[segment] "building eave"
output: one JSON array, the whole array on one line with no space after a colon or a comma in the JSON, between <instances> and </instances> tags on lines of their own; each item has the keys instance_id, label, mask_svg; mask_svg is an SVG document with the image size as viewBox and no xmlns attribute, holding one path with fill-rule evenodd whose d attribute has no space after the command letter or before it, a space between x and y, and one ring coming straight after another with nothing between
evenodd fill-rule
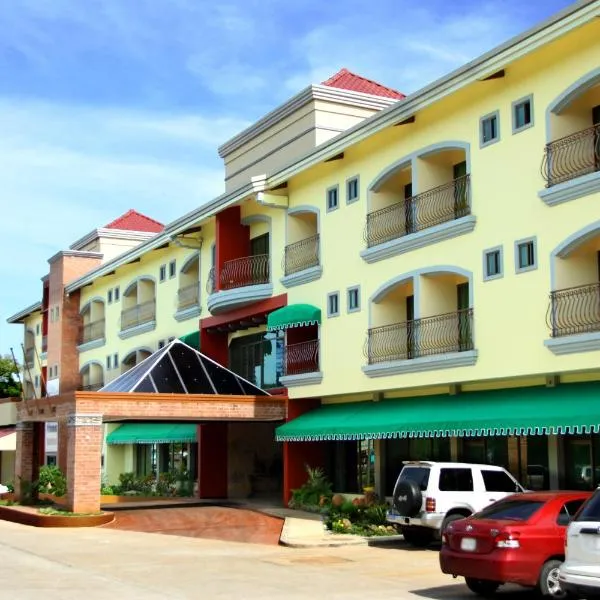
<instances>
[{"instance_id":1,"label":"building eave","mask_svg":"<svg viewBox=\"0 0 600 600\"><path fill-rule=\"evenodd\" d=\"M11 316L7 319L7 323L11 324L22 323L25 318L31 315L36 312L40 312L42 307L42 302L37 302Z\"/></svg>"},{"instance_id":2,"label":"building eave","mask_svg":"<svg viewBox=\"0 0 600 600\"><path fill-rule=\"evenodd\" d=\"M130 230L126 230L102 228L97 228L87 234L73 243L70 247L71 250L80 250L85 246L93 242L98 239L124 239L138 241L143 241L149 239L157 234L153 232L142 232Z\"/></svg>"},{"instance_id":3,"label":"building eave","mask_svg":"<svg viewBox=\"0 0 600 600\"><path fill-rule=\"evenodd\" d=\"M585 24L595 17L600 17L600 0L580 0L536 26L500 45L434 82L409 95L404 99L381 111L325 142L267 178L269 187L277 186L308 168L333 157L365 139L416 114L417 112L473 83L480 81L504 68L521 57Z\"/></svg>"},{"instance_id":4,"label":"building eave","mask_svg":"<svg viewBox=\"0 0 600 600\"><path fill-rule=\"evenodd\" d=\"M103 255L102 253L76 250L61 250L54 255L48 259L48 263L52 264L61 258L66 257L94 258L102 259Z\"/></svg>"}]
</instances>

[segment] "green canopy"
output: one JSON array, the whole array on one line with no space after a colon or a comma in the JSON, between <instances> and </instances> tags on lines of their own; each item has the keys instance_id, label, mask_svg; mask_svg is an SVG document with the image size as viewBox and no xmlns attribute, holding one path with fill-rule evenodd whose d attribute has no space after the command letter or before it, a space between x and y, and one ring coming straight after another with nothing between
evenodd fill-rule
<instances>
[{"instance_id":1,"label":"green canopy","mask_svg":"<svg viewBox=\"0 0 600 600\"><path fill-rule=\"evenodd\" d=\"M191 332L180 337L179 339L186 344L197 350L201 349L200 348L200 330L195 331Z\"/></svg>"},{"instance_id":2,"label":"green canopy","mask_svg":"<svg viewBox=\"0 0 600 600\"><path fill-rule=\"evenodd\" d=\"M293 304L281 308L270 313L267 318L267 330L270 331L320 324L321 322L321 309L309 304Z\"/></svg>"},{"instance_id":3,"label":"green canopy","mask_svg":"<svg viewBox=\"0 0 600 600\"><path fill-rule=\"evenodd\" d=\"M153 422L149 423L135 423L126 423L121 425L107 436L106 440L107 444L153 444L179 442L177 443L197 442L197 423L186 423L182 424Z\"/></svg>"},{"instance_id":4,"label":"green canopy","mask_svg":"<svg viewBox=\"0 0 600 600\"><path fill-rule=\"evenodd\" d=\"M283 441L349 440L424 437L565 434L599 433L600 429L600 382L564 384L552 388L544 387L514 388L494 391L466 392L455 395L437 395L364 402L325 405L276 428L276 440Z\"/></svg>"}]
</instances>

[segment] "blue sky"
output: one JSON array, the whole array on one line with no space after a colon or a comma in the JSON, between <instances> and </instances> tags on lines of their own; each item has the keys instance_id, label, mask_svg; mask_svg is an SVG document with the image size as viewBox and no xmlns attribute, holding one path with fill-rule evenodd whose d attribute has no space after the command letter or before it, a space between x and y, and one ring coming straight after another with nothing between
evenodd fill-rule
<instances>
[{"instance_id":1,"label":"blue sky","mask_svg":"<svg viewBox=\"0 0 600 600\"><path fill-rule=\"evenodd\" d=\"M8 316L41 298L41 277L48 271L47 259L95 227L102 226L131 207L167 223L223 191L223 173L216 146L312 82L321 82L343 66L408 94L570 4L567 0L547 0L530 3L519 0L466 1L341 0L248 0L209 2L202 0L8 0L0 3L0 195L3 214L0 230L0 354L21 346L22 329L5 323Z\"/></svg>"}]
</instances>

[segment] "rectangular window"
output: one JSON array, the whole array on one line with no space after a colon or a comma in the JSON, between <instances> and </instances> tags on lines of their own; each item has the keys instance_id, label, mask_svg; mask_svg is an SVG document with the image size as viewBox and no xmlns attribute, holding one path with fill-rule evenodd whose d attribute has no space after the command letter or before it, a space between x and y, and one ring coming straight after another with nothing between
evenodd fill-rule
<instances>
[{"instance_id":1,"label":"rectangular window","mask_svg":"<svg viewBox=\"0 0 600 600\"><path fill-rule=\"evenodd\" d=\"M502 246L497 247L485 250L483 256L483 277L484 281L488 280L501 278L503 275L503 253Z\"/></svg>"},{"instance_id":2,"label":"rectangular window","mask_svg":"<svg viewBox=\"0 0 600 600\"><path fill-rule=\"evenodd\" d=\"M111 304L113 300L113 290L111 289L109 289L107 293L107 300L108 304Z\"/></svg>"},{"instance_id":3,"label":"rectangular window","mask_svg":"<svg viewBox=\"0 0 600 600\"><path fill-rule=\"evenodd\" d=\"M172 260L169 264L169 278L174 278L176 274L176 260Z\"/></svg>"},{"instance_id":4,"label":"rectangular window","mask_svg":"<svg viewBox=\"0 0 600 600\"><path fill-rule=\"evenodd\" d=\"M499 140L499 113L497 112L482 117L480 121L480 146L483 147L493 143Z\"/></svg>"},{"instance_id":5,"label":"rectangular window","mask_svg":"<svg viewBox=\"0 0 600 600\"><path fill-rule=\"evenodd\" d=\"M165 345L165 340L159 340L158 345L158 349L163 349L166 344Z\"/></svg>"},{"instance_id":6,"label":"rectangular window","mask_svg":"<svg viewBox=\"0 0 600 600\"><path fill-rule=\"evenodd\" d=\"M36 335L40 335L40 324L38 324L40 323L36 324Z\"/></svg>"},{"instance_id":7,"label":"rectangular window","mask_svg":"<svg viewBox=\"0 0 600 600\"><path fill-rule=\"evenodd\" d=\"M326 193L327 211L332 211L338 208L339 202L338 194L339 190L338 186L335 186L328 189Z\"/></svg>"},{"instance_id":8,"label":"rectangular window","mask_svg":"<svg viewBox=\"0 0 600 600\"><path fill-rule=\"evenodd\" d=\"M114 289L114 302L118 302L120 299L120 287L118 286L117 285Z\"/></svg>"},{"instance_id":9,"label":"rectangular window","mask_svg":"<svg viewBox=\"0 0 600 600\"><path fill-rule=\"evenodd\" d=\"M36 375L35 378L35 387L38 388L39 386L40 380L39 375Z\"/></svg>"},{"instance_id":10,"label":"rectangular window","mask_svg":"<svg viewBox=\"0 0 600 600\"><path fill-rule=\"evenodd\" d=\"M513 133L516 133L533 125L533 100L531 96L516 101L512 103L513 120Z\"/></svg>"},{"instance_id":11,"label":"rectangular window","mask_svg":"<svg viewBox=\"0 0 600 600\"><path fill-rule=\"evenodd\" d=\"M119 362L119 358L118 353L114 353L113 358L113 367L114 369L118 368Z\"/></svg>"},{"instance_id":12,"label":"rectangular window","mask_svg":"<svg viewBox=\"0 0 600 600\"><path fill-rule=\"evenodd\" d=\"M355 176L347 180L346 185L346 201L348 204L357 201L359 197L359 177Z\"/></svg>"},{"instance_id":13,"label":"rectangular window","mask_svg":"<svg viewBox=\"0 0 600 600\"><path fill-rule=\"evenodd\" d=\"M55 309L55 320L58 321L59 319L60 312L60 308L57 306Z\"/></svg>"},{"instance_id":14,"label":"rectangular window","mask_svg":"<svg viewBox=\"0 0 600 600\"><path fill-rule=\"evenodd\" d=\"M347 289L347 312L356 312L360 310L360 286L355 286Z\"/></svg>"},{"instance_id":15,"label":"rectangular window","mask_svg":"<svg viewBox=\"0 0 600 600\"><path fill-rule=\"evenodd\" d=\"M111 369L111 357L109 354L106 358L106 369L109 370Z\"/></svg>"},{"instance_id":16,"label":"rectangular window","mask_svg":"<svg viewBox=\"0 0 600 600\"><path fill-rule=\"evenodd\" d=\"M166 279L166 265L161 265L159 271L159 280L160 282L164 282Z\"/></svg>"},{"instance_id":17,"label":"rectangular window","mask_svg":"<svg viewBox=\"0 0 600 600\"><path fill-rule=\"evenodd\" d=\"M284 338L265 339L265 333L258 333L233 339L229 347L229 367L232 371L261 388L272 388L280 386L280 378L283 374L284 356Z\"/></svg>"},{"instance_id":18,"label":"rectangular window","mask_svg":"<svg viewBox=\"0 0 600 600\"><path fill-rule=\"evenodd\" d=\"M515 243L515 265L517 273L533 270L537 268L537 263L536 238L529 238L531 239L520 240Z\"/></svg>"},{"instance_id":19,"label":"rectangular window","mask_svg":"<svg viewBox=\"0 0 600 600\"><path fill-rule=\"evenodd\" d=\"M339 316L339 292L334 292L327 295L327 316L330 317Z\"/></svg>"},{"instance_id":20,"label":"rectangular window","mask_svg":"<svg viewBox=\"0 0 600 600\"><path fill-rule=\"evenodd\" d=\"M176 337L172 336L168 338L168 341L169 343L175 340L175 338Z\"/></svg>"}]
</instances>

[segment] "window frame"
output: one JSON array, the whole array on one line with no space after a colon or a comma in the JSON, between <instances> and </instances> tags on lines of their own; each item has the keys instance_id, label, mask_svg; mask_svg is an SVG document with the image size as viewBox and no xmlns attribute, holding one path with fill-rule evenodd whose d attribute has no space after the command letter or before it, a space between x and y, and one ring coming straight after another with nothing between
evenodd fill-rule
<instances>
[{"instance_id":1,"label":"window frame","mask_svg":"<svg viewBox=\"0 0 600 600\"><path fill-rule=\"evenodd\" d=\"M169 279L172 279L176 277L177 270L176 269L176 259L174 259L168 262L168 275Z\"/></svg>"},{"instance_id":2,"label":"window frame","mask_svg":"<svg viewBox=\"0 0 600 600\"><path fill-rule=\"evenodd\" d=\"M106 370L111 370L112 368L112 355L107 355L106 358Z\"/></svg>"},{"instance_id":3,"label":"window frame","mask_svg":"<svg viewBox=\"0 0 600 600\"><path fill-rule=\"evenodd\" d=\"M355 285L347 288L346 293L347 312L350 313L360 312L361 308L361 289L360 285ZM353 293L356 293L356 297L357 301L356 306L352 307L351 304L351 298Z\"/></svg>"},{"instance_id":4,"label":"window frame","mask_svg":"<svg viewBox=\"0 0 600 600\"><path fill-rule=\"evenodd\" d=\"M118 353L114 353L113 356L113 369L116 368L118 368L119 364L119 355Z\"/></svg>"},{"instance_id":5,"label":"window frame","mask_svg":"<svg viewBox=\"0 0 600 600\"><path fill-rule=\"evenodd\" d=\"M120 301L120 286L115 286L114 290L113 291L113 299L115 303Z\"/></svg>"},{"instance_id":6,"label":"window frame","mask_svg":"<svg viewBox=\"0 0 600 600\"><path fill-rule=\"evenodd\" d=\"M504 275L504 265L503 246L499 245L494 247L488 248L483 251L483 281L489 281L502 278ZM498 259L499 271L495 274L489 274L488 269L488 256L493 253L498 253L499 258Z\"/></svg>"},{"instance_id":7,"label":"window frame","mask_svg":"<svg viewBox=\"0 0 600 600\"><path fill-rule=\"evenodd\" d=\"M538 269L538 257L537 236L533 236L521 239L514 242L514 251L515 273L518 274L532 271ZM530 243L533 245L533 264L523 267L520 266L520 247Z\"/></svg>"},{"instance_id":8,"label":"window frame","mask_svg":"<svg viewBox=\"0 0 600 600\"><path fill-rule=\"evenodd\" d=\"M529 94L512 102L511 106L512 122L512 133L515 134L534 126L534 113L533 94ZM517 109L524 104L529 104L529 114L530 118L529 123L519 126L517 124Z\"/></svg>"},{"instance_id":9,"label":"window frame","mask_svg":"<svg viewBox=\"0 0 600 600\"><path fill-rule=\"evenodd\" d=\"M107 292L107 304L112 304L113 300L113 289L109 289Z\"/></svg>"},{"instance_id":10,"label":"window frame","mask_svg":"<svg viewBox=\"0 0 600 600\"><path fill-rule=\"evenodd\" d=\"M331 186L326 189L326 212L332 212L339 209L339 185L337 184L332 186ZM336 202L335 206L331 207L329 200L331 192L335 192L336 196Z\"/></svg>"},{"instance_id":11,"label":"window frame","mask_svg":"<svg viewBox=\"0 0 600 600\"><path fill-rule=\"evenodd\" d=\"M339 291L335 291L327 294L327 317L329 318L338 317L340 314L340 298ZM331 311L331 300L335 297L336 307L336 311Z\"/></svg>"},{"instance_id":12,"label":"window frame","mask_svg":"<svg viewBox=\"0 0 600 600\"><path fill-rule=\"evenodd\" d=\"M167 267L166 263L159 266L159 282L162 283L166 281L167 275Z\"/></svg>"},{"instance_id":13,"label":"window frame","mask_svg":"<svg viewBox=\"0 0 600 600\"><path fill-rule=\"evenodd\" d=\"M351 204L357 202L360 198L360 176L358 175L347 178L345 183L346 193L346 204ZM356 195L353 197L351 197L350 192L350 186L356 183Z\"/></svg>"},{"instance_id":14,"label":"window frame","mask_svg":"<svg viewBox=\"0 0 600 600\"><path fill-rule=\"evenodd\" d=\"M500 132L500 114L498 109L494 111L480 117L479 124L479 134L480 148L484 148L499 142L501 137ZM484 123L492 119L496 119L496 137L486 141L484 139Z\"/></svg>"}]
</instances>

